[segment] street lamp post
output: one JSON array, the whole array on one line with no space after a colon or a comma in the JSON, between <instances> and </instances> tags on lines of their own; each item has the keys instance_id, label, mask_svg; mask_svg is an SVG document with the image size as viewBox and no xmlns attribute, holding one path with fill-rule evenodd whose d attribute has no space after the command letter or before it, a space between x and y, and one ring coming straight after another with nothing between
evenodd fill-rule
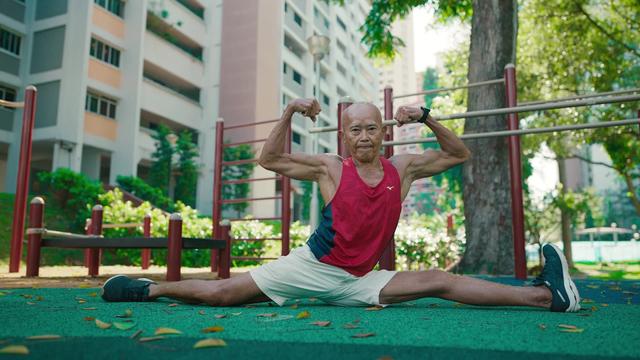
<instances>
[{"instance_id":1,"label":"street lamp post","mask_svg":"<svg viewBox=\"0 0 640 360\"><path fill-rule=\"evenodd\" d=\"M317 75L316 90L315 96L320 103L320 83L321 79L320 74L320 62L329 52L330 39L327 36L315 34L310 37L307 40L309 51L313 57ZM318 184L314 181L312 184L312 191L310 209L310 222L311 230L314 231L318 224ZM314 155L318 153L318 134L312 134L312 147Z\"/></svg>"}]
</instances>

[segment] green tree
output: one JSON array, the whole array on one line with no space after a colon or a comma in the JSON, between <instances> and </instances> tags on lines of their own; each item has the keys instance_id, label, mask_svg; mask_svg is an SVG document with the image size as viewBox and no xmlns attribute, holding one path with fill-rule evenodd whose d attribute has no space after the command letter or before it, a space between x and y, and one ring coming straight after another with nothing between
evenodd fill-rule
<instances>
[{"instance_id":1,"label":"green tree","mask_svg":"<svg viewBox=\"0 0 640 360\"><path fill-rule=\"evenodd\" d=\"M155 141L155 149L151 156L153 160L148 181L150 185L162 190L168 197L170 193L169 189L170 183L170 179L172 167L172 159L174 152L173 146L172 145L167 138L171 131L166 125L160 125L152 135L152 137Z\"/></svg>"},{"instance_id":2,"label":"green tree","mask_svg":"<svg viewBox=\"0 0 640 360\"><path fill-rule=\"evenodd\" d=\"M230 180L247 179L253 172L255 164L250 163L248 164L243 164L223 167L222 174L222 180ZM237 146L224 148L223 161L230 161L248 159L252 159L256 156L250 145L245 144ZM250 183L242 183L240 184L226 184L222 185L222 195L223 199L230 199L247 198L250 190ZM241 203L224 204L222 208L225 211L234 211L236 217L241 217L248 206L248 202L239 202Z\"/></svg>"},{"instance_id":3,"label":"green tree","mask_svg":"<svg viewBox=\"0 0 640 360\"><path fill-rule=\"evenodd\" d=\"M430 90L438 88L438 74L435 68L430 67L425 70L423 79L422 90ZM425 94L424 97L425 107L430 108L432 104L433 99L438 95L434 94Z\"/></svg>"},{"instance_id":4,"label":"green tree","mask_svg":"<svg viewBox=\"0 0 640 360\"><path fill-rule=\"evenodd\" d=\"M195 160L198 156L198 150L192 139L192 132L185 130L179 134L176 146L176 150L179 156L179 162L177 167L178 173L174 193L174 199L183 203L191 207L195 207L196 193L196 188L198 177L198 166Z\"/></svg>"}]
</instances>

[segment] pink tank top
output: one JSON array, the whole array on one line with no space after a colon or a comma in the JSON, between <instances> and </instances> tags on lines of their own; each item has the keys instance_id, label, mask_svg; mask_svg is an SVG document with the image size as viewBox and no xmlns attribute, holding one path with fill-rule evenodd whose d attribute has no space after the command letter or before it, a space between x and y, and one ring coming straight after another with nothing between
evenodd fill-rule
<instances>
[{"instance_id":1,"label":"pink tank top","mask_svg":"<svg viewBox=\"0 0 640 360\"><path fill-rule=\"evenodd\" d=\"M384 172L384 177L377 186L371 187L360 178L352 158L343 159L342 173L340 183L334 197L323 209L321 222L315 231L310 237L307 243L315 256L321 262L339 267L356 276L362 276L371 271L379 260L384 250L392 240L401 212L401 185L399 175L395 167L385 157L380 157Z\"/></svg>"}]
</instances>

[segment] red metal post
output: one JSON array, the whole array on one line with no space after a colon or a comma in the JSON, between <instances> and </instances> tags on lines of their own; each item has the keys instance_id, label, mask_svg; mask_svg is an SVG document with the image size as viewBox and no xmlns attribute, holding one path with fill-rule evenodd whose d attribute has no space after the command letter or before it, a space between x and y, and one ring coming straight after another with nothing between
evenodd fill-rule
<instances>
[{"instance_id":1,"label":"red metal post","mask_svg":"<svg viewBox=\"0 0 640 360\"><path fill-rule=\"evenodd\" d=\"M453 215L449 214L447 217L447 235L451 236L455 235L454 223L453 219Z\"/></svg>"},{"instance_id":2,"label":"red metal post","mask_svg":"<svg viewBox=\"0 0 640 360\"><path fill-rule=\"evenodd\" d=\"M170 217L169 221L168 236L168 249L167 270L166 281L180 281L181 277L181 262L182 240L182 219L179 213L173 213Z\"/></svg>"},{"instance_id":3,"label":"red metal post","mask_svg":"<svg viewBox=\"0 0 640 360\"><path fill-rule=\"evenodd\" d=\"M390 270L395 270L396 266L395 245L395 241L393 237L381 256L379 263L381 269ZM391 86L386 86L384 90L384 120L393 120L393 90ZM385 130L385 141L393 141L393 126L388 126ZM393 156L393 146L387 146L384 151L386 159Z\"/></svg>"},{"instance_id":4,"label":"red metal post","mask_svg":"<svg viewBox=\"0 0 640 360\"><path fill-rule=\"evenodd\" d=\"M345 109L352 105L353 101L348 97L343 97L338 104L337 113L337 125L338 129L337 134L337 152L341 157L346 158L350 156L348 149L344 145L343 141L342 122L342 114Z\"/></svg>"},{"instance_id":5,"label":"red metal post","mask_svg":"<svg viewBox=\"0 0 640 360\"><path fill-rule=\"evenodd\" d=\"M26 277L36 277L39 275L40 255L42 234L29 234L28 237L27 264ZM36 197L30 202L29 221L29 228L43 228L44 210L44 200L40 197Z\"/></svg>"},{"instance_id":6,"label":"red metal post","mask_svg":"<svg viewBox=\"0 0 640 360\"><path fill-rule=\"evenodd\" d=\"M224 249L219 250L220 255L218 277L222 279L228 279L230 276L231 254L231 226L229 220L222 220L218 227L219 231L220 239L224 240L226 244Z\"/></svg>"},{"instance_id":7,"label":"red metal post","mask_svg":"<svg viewBox=\"0 0 640 360\"><path fill-rule=\"evenodd\" d=\"M513 236L514 250L515 272L516 279L523 280L527 278L527 273L525 247L524 214L523 205L522 172L520 142L519 136L510 136L508 139L509 153L509 161L511 185L511 197ZM517 106L517 95L516 70L514 64L508 64L504 71L507 107L513 107ZM508 126L508 130L516 130L519 126L517 113L507 114Z\"/></svg>"},{"instance_id":8,"label":"red metal post","mask_svg":"<svg viewBox=\"0 0 640 360\"><path fill-rule=\"evenodd\" d=\"M143 235L146 239L151 237L151 214L145 214L143 221ZM151 250L149 249L142 249L141 254L141 264L143 271L149 268L150 264Z\"/></svg>"},{"instance_id":9,"label":"red metal post","mask_svg":"<svg viewBox=\"0 0 640 360\"><path fill-rule=\"evenodd\" d=\"M86 219L85 222L85 233L86 235L90 235L92 230L91 227L91 219ZM89 261L90 253L89 249L85 249L84 252L84 266L88 268L89 264Z\"/></svg>"},{"instance_id":10,"label":"red metal post","mask_svg":"<svg viewBox=\"0 0 640 360\"><path fill-rule=\"evenodd\" d=\"M100 205L95 205L92 210L91 223L91 235L102 235L103 211L103 207ZM89 266L88 275L91 276L99 276L100 254L100 249L93 248L89 250L89 261L88 268Z\"/></svg>"},{"instance_id":11,"label":"red metal post","mask_svg":"<svg viewBox=\"0 0 640 360\"><path fill-rule=\"evenodd\" d=\"M24 238L24 224L29 182L31 158L32 146L32 134L34 126L37 95L37 89L30 85L25 88L22 130L16 189L14 204L11 244L10 247L10 257L9 272L18 272L19 270L22 251L22 242Z\"/></svg>"},{"instance_id":12,"label":"red metal post","mask_svg":"<svg viewBox=\"0 0 640 360\"><path fill-rule=\"evenodd\" d=\"M216 123L216 127L214 155L214 168L213 189L212 230L212 235L213 239L220 239L220 235L218 231L220 220L221 222L222 198L222 169L223 155L224 133L224 123L220 117ZM219 250L215 249L211 249L211 271L214 272L218 270L218 264Z\"/></svg>"},{"instance_id":13,"label":"red metal post","mask_svg":"<svg viewBox=\"0 0 640 360\"><path fill-rule=\"evenodd\" d=\"M290 195L291 197L291 181L289 177L282 176L282 197L281 208L282 220L281 225L282 241L282 247L281 252L282 256L288 255L290 250L290 236L291 206ZM290 125L287 130L284 152L291 153L292 130Z\"/></svg>"}]
</instances>

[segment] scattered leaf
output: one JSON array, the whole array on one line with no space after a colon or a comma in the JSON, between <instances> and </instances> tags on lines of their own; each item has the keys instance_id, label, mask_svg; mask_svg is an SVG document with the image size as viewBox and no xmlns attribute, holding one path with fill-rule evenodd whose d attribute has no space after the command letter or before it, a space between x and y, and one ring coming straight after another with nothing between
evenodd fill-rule
<instances>
[{"instance_id":1,"label":"scattered leaf","mask_svg":"<svg viewBox=\"0 0 640 360\"><path fill-rule=\"evenodd\" d=\"M309 311L303 311L299 313L298 313L296 317L296 319L305 319L310 317L311 315Z\"/></svg>"},{"instance_id":2,"label":"scattered leaf","mask_svg":"<svg viewBox=\"0 0 640 360\"><path fill-rule=\"evenodd\" d=\"M132 317L133 313L131 309L126 309L123 314L116 315L116 317L121 318L128 318Z\"/></svg>"},{"instance_id":3,"label":"scattered leaf","mask_svg":"<svg viewBox=\"0 0 640 360\"><path fill-rule=\"evenodd\" d=\"M160 340L166 338L162 336L153 336L151 337L143 337L138 340L140 342L147 342Z\"/></svg>"},{"instance_id":4,"label":"scattered leaf","mask_svg":"<svg viewBox=\"0 0 640 360\"><path fill-rule=\"evenodd\" d=\"M88 321L94 321L95 319L95 317L88 316L83 318L85 319L83 320Z\"/></svg>"},{"instance_id":5,"label":"scattered leaf","mask_svg":"<svg viewBox=\"0 0 640 360\"><path fill-rule=\"evenodd\" d=\"M562 332L571 333L581 333L585 330L582 328L577 328L573 329L563 329L559 330Z\"/></svg>"},{"instance_id":6,"label":"scattered leaf","mask_svg":"<svg viewBox=\"0 0 640 360\"><path fill-rule=\"evenodd\" d=\"M570 329L576 329L577 327L573 325L561 324L558 325L559 328Z\"/></svg>"},{"instance_id":7,"label":"scattered leaf","mask_svg":"<svg viewBox=\"0 0 640 360\"><path fill-rule=\"evenodd\" d=\"M276 313L265 313L261 314L258 314L257 317L264 317L269 318L278 316L278 314Z\"/></svg>"},{"instance_id":8,"label":"scattered leaf","mask_svg":"<svg viewBox=\"0 0 640 360\"><path fill-rule=\"evenodd\" d=\"M172 303L167 306L169 307L176 307L180 304L176 303Z\"/></svg>"},{"instance_id":9,"label":"scattered leaf","mask_svg":"<svg viewBox=\"0 0 640 360\"><path fill-rule=\"evenodd\" d=\"M26 299L31 299L33 296L29 294L23 294L19 295Z\"/></svg>"},{"instance_id":10,"label":"scattered leaf","mask_svg":"<svg viewBox=\"0 0 640 360\"><path fill-rule=\"evenodd\" d=\"M289 307L292 309L297 309L298 308L298 304L296 303L292 305Z\"/></svg>"},{"instance_id":11,"label":"scattered leaf","mask_svg":"<svg viewBox=\"0 0 640 360\"><path fill-rule=\"evenodd\" d=\"M618 286L610 286L609 289L613 291L622 291L622 288Z\"/></svg>"},{"instance_id":12,"label":"scattered leaf","mask_svg":"<svg viewBox=\"0 0 640 360\"><path fill-rule=\"evenodd\" d=\"M114 322L113 325L116 328L120 330L128 330L136 326L136 323L134 322Z\"/></svg>"},{"instance_id":13,"label":"scattered leaf","mask_svg":"<svg viewBox=\"0 0 640 360\"><path fill-rule=\"evenodd\" d=\"M225 329L223 327L219 326L210 326L212 327L208 327L201 330L204 333L210 333L221 332Z\"/></svg>"},{"instance_id":14,"label":"scattered leaf","mask_svg":"<svg viewBox=\"0 0 640 360\"><path fill-rule=\"evenodd\" d=\"M159 335L178 334L182 334L182 332L178 330L172 328L168 328L162 327L161 328L157 328L154 334L155 335Z\"/></svg>"},{"instance_id":15,"label":"scattered leaf","mask_svg":"<svg viewBox=\"0 0 640 360\"><path fill-rule=\"evenodd\" d=\"M547 328L548 327L544 324L538 324L538 327L542 330L546 330Z\"/></svg>"},{"instance_id":16,"label":"scattered leaf","mask_svg":"<svg viewBox=\"0 0 640 360\"><path fill-rule=\"evenodd\" d=\"M107 329L111 327L112 325L112 324L104 322L98 319L95 319L95 322L96 326L102 329Z\"/></svg>"},{"instance_id":17,"label":"scattered leaf","mask_svg":"<svg viewBox=\"0 0 640 360\"><path fill-rule=\"evenodd\" d=\"M595 306L591 306L591 308L590 308L592 312L594 312L598 310L597 306L593 305Z\"/></svg>"},{"instance_id":18,"label":"scattered leaf","mask_svg":"<svg viewBox=\"0 0 640 360\"><path fill-rule=\"evenodd\" d=\"M350 323L348 323L343 326L346 329L354 329L358 328L358 326L354 324Z\"/></svg>"},{"instance_id":19,"label":"scattered leaf","mask_svg":"<svg viewBox=\"0 0 640 360\"><path fill-rule=\"evenodd\" d=\"M609 305L605 303L602 303L601 306L604 307L608 307Z\"/></svg>"},{"instance_id":20,"label":"scattered leaf","mask_svg":"<svg viewBox=\"0 0 640 360\"><path fill-rule=\"evenodd\" d=\"M195 349L213 347L223 347L227 345L225 341L221 339L217 339L212 338L208 339L204 339L199 341L194 344L193 348Z\"/></svg>"},{"instance_id":21,"label":"scattered leaf","mask_svg":"<svg viewBox=\"0 0 640 360\"><path fill-rule=\"evenodd\" d=\"M371 333L358 333L351 336L353 338L363 338L375 336L375 333L369 332Z\"/></svg>"},{"instance_id":22,"label":"scattered leaf","mask_svg":"<svg viewBox=\"0 0 640 360\"><path fill-rule=\"evenodd\" d=\"M238 312L234 313L231 313L232 316L238 316L242 314L242 312Z\"/></svg>"},{"instance_id":23,"label":"scattered leaf","mask_svg":"<svg viewBox=\"0 0 640 360\"><path fill-rule=\"evenodd\" d=\"M82 283L78 285L78 288L90 288L92 287L91 284L86 283Z\"/></svg>"},{"instance_id":24,"label":"scattered leaf","mask_svg":"<svg viewBox=\"0 0 640 360\"><path fill-rule=\"evenodd\" d=\"M82 308L82 310L97 310L97 308L95 307L84 307L86 308Z\"/></svg>"},{"instance_id":25,"label":"scattered leaf","mask_svg":"<svg viewBox=\"0 0 640 360\"><path fill-rule=\"evenodd\" d=\"M130 339L135 339L141 334L142 334L143 331L140 329L139 329L130 336Z\"/></svg>"},{"instance_id":26,"label":"scattered leaf","mask_svg":"<svg viewBox=\"0 0 640 360\"><path fill-rule=\"evenodd\" d=\"M321 327L326 327L330 325L331 323L331 321L315 321L317 322L312 322L311 325L313 325Z\"/></svg>"},{"instance_id":27,"label":"scattered leaf","mask_svg":"<svg viewBox=\"0 0 640 360\"><path fill-rule=\"evenodd\" d=\"M7 295L9 293L1 291L0 292L0 297L3 296Z\"/></svg>"},{"instance_id":28,"label":"scattered leaf","mask_svg":"<svg viewBox=\"0 0 640 360\"><path fill-rule=\"evenodd\" d=\"M368 307L364 310L369 311L378 311L384 309L384 307L377 305L376 306Z\"/></svg>"},{"instance_id":29,"label":"scattered leaf","mask_svg":"<svg viewBox=\"0 0 640 360\"><path fill-rule=\"evenodd\" d=\"M601 286L590 284L586 285L588 288L595 289L599 289L600 287Z\"/></svg>"},{"instance_id":30,"label":"scattered leaf","mask_svg":"<svg viewBox=\"0 0 640 360\"><path fill-rule=\"evenodd\" d=\"M32 302L28 302L25 304L30 305L34 305L37 303Z\"/></svg>"},{"instance_id":31,"label":"scattered leaf","mask_svg":"<svg viewBox=\"0 0 640 360\"><path fill-rule=\"evenodd\" d=\"M42 296L37 296L36 299L36 301L43 301L44 299L44 297Z\"/></svg>"},{"instance_id":32,"label":"scattered leaf","mask_svg":"<svg viewBox=\"0 0 640 360\"><path fill-rule=\"evenodd\" d=\"M83 304L87 302L87 301L83 299L79 299L81 300L78 300L78 304Z\"/></svg>"},{"instance_id":33,"label":"scattered leaf","mask_svg":"<svg viewBox=\"0 0 640 360\"><path fill-rule=\"evenodd\" d=\"M217 319L220 319L225 318L228 316L225 314L216 314L213 316ZM238 315L240 314L239 312Z\"/></svg>"},{"instance_id":34,"label":"scattered leaf","mask_svg":"<svg viewBox=\"0 0 640 360\"><path fill-rule=\"evenodd\" d=\"M97 296L97 292L91 292L93 293L89 293L88 296L92 297L96 297Z\"/></svg>"},{"instance_id":35,"label":"scattered leaf","mask_svg":"<svg viewBox=\"0 0 640 360\"><path fill-rule=\"evenodd\" d=\"M200 310L199 312L198 310L198 314L201 315L206 315L206 312L204 310Z\"/></svg>"},{"instance_id":36,"label":"scattered leaf","mask_svg":"<svg viewBox=\"0 0 640 360\"><path fill-rule=\"evenodd\" d=\"M29 351L27 347L23 345L10 345L0 349L0 354L5 354L24 355L28 355Z\"/></svg>"},{"instance_id":37,"label":"scattered leaf","mask_svg":"<svg viewBox=\"0 0 640 360\"><path fill-rule=\"evenodd\" d=\"M581 302L585 304L593 303L594 302L593 300L588 298L583 298Z\"/></svg>"},{"instance_id":38,"label":"scattered leaf","mask_svg":"<svg viewBox=\"0 0 640 360\"><path fill-rule=\"evenodd\" d=\"M32 336L25 338L28 340L50 340L59 339L62 337L59 335L51 334L48 334L44 335L40 335Z\"/></svg>"}]
</instances>

